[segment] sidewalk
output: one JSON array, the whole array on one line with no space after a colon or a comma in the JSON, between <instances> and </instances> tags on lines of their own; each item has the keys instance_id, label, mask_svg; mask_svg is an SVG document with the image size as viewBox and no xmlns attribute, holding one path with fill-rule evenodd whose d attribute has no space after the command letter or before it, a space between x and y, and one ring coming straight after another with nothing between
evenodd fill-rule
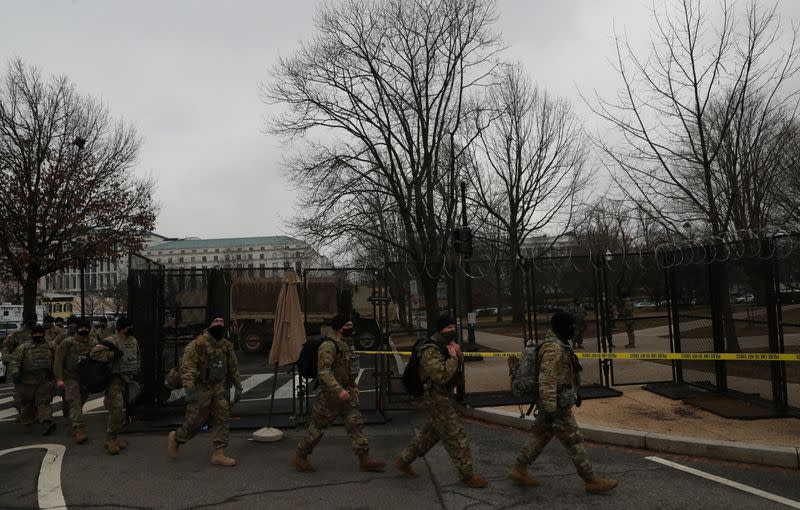
<instances>
[{"instance_id":1,"label":"sidewalk","mask_svg":"<svg viewBox=\"0 0 800 510\"><path fill-rule=\"evenodd\" d=\"M623 396L585 401L581 408L575 408L576 419L587 441L658 452L703 457L748 464L757 464L794 470L800 469L800 419L790 418L751 420L726 419L696 408L638 388L625 387ZM524 430L529 429L533 423L533 416L521 417L519 406L504 406L493 408L464 408L464 414L475 419Z\"/></svg>"}]
</instances>

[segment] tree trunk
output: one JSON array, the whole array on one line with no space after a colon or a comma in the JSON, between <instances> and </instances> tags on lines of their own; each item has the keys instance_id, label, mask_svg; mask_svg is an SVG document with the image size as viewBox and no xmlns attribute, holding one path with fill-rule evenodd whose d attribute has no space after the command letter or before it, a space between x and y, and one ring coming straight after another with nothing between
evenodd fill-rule
<instances>
[{"instance_id":1,"label":"tree trunk","mask_svg":"<svg viewBox=\"0 0 800 510\"><path fill-rule=\"evenodd\" d=\"M520 265L520 261L515 260L513 264L511 282L512 304L512 322L516 323L520 323L524 321L524 307L523 288L522 284L523 282L522 269Z\"/></svg>"},{"instance_id":2,"label":"tree trunk","mask_svg":"<svg viewBox=\"0 0 800 510\"><path fill-rule=\"evenodd\" d=\"M425 301L426 319L426 328L429 335L435 333L437 321L440 313L440 309L438 299L438 281L423 274L419 281Z\"/></svg>"},{"instance_id":3,"label":"tree trunk","mask_svg":"<svg viewBox=\"0 0 800 510\"><path fill-rule=\"evenodd\" d=\"M501 281L502 269L499 264L495 266L496 286L496 306L497 310L496 319L497 322L502 322L502 311L503 303L502 298L503 294Z\"/></svg>"},{"instance_id":4,"label":"tree trunk","mask_svg":"<svg viewBox=\"0 0 800 510\"><path fill-rule=\"evenodd\" d=\"M25 280L23 283L23 317L27 317L29 314L31 315L36 313L36 302L38 287L38 279L39 277L37 268L33 268L29 267Z\"/></svg>"}]
</instances>

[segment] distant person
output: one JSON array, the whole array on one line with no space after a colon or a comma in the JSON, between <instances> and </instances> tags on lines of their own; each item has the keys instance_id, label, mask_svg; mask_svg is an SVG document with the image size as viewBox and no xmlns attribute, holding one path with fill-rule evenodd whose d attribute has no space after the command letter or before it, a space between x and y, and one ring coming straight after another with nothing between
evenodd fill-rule
<instances>
[{"instance_id":1,"label":"distant person","mask_svg":"<svg viewBox=\"0 0 800 510\"><path fill-rule=\"evenodd\" d=\"M56 346L66 339L74 336L77 328L78 317L74 315L70 315L66 321L66 329L63 329L62 332L53 339L52 343Z\"/></svg>"},{"instance_id":2,"label":"distant person","mask_svg":"<svg viewBox=\"0 0 800 510\"><path fill-rule=\"evenodd\" d=\"M46 333L45 337L46 341L50 343L54 343L55 339L60 336L63 331L62 329L55 325L55 321L53 317L47 314L44 318L44 325Z\"/></svg>"},{"instance_id":3,"label":"distant person","mask_svg":"<svg viewBox=\"0 0 800 510\"><path fill-rule=\"evenodd\" d=\"M331 320L332 336L322 342L318 349L318 374L316 381L318 388L317 396L312 412L312 419L303 438L299 444L292 463L299 472L312 472L316 470L308 459L322 438L325 432L338 416L342 417L347 434L353 453L357 456L360 470L378 472L385 470L385 463L369 457L369 443L363 432L363 418L359 409L359 391L356 380L359 372L359 358L352 347L353 323L344 315L338 315Z\"/></svg>"},{"instance_id":4,"label":"distant person","mask_svg":"<svg viewBox=\"0 0 800 510\"><path fill-rule=\"evenodd\" d=\"M633 307L633 302L629 296L625 295L622 300L622 307L620 317L624 322L628 340L628 343L624 346L627 348L635 348L635 323L633 317L634 308Z\"/></svg>"},{"instance_id":5,"label":"distant person","mask_svg":"<svg viewBox=\"0 0 800 510\"><path fill-rule=\"evenodd\" d=\"M52 414L51 405L53 397L53 349L51 344L45 340L46 331L43 325L35 324L30 330L30 339L16 348L11 358L9 372L19 392L19 407L22 424L29 428L33 425L34 419L42 425L42 435L49 435L55 428L55 424L52 420Z\"/></svg>"},{"instance_id":6,"label":"distant person","mask_svg":"<svg viewBox=\"0 0 800 510\"><path fill-rule=\"evenodd\" d=\"M405 475L416 479L418 475L411 465L414 460L427 454L437 443L441 442L457 470L461 485L472 488L484 488L488 486L487 480L474 473L472 456L467 436L458 413L453 403L455 387L463 378L460 368L463 359L460 347L456 341L456 330L454 320L449 315L443 315L438 320L436 333L419 348L420 376L424 386L422 401L427 417L426 423L395 461L395 467Z\"/></svg>"},{"instance_id":7,"label":"distant person","mask_svg":"<svg viewBox=\"0 0 800 510\"><path fill-rule=\"evenodd\" d=\"M233 344L225 338L224 318L217 316L212 321L207 329L187 346L180 363L180 374L182 385L186 392L186 405L184 421L180 428L168 434L168 455L172 458L177 458L179 448L197 434L205 423L209 423L212 435L213 453L211 457L211 464L229 467L237 465L235 459L227 456L224 450L228 445L230 438L230 388L235 387L234 404L241 399L243 391L238 362L233 349Z\"/></svg>"},{"instance_id":8,"label":"distant person","mask_svg":"<svg viewBox=\"0 0 800 510\"><path fill-rule=\"evenodd\" d=\"M595 475L586 450L583 437L579 429L572 410L573 406L580 405L578 392L581 367L577 357L570 347L569 342L574 337L575 326L573 317L567 312L557 312L552 315L551 323L552 331L543 342L538 351L539 375L539 397L537 403L538 414L531 429L531 436L520 453L509 477L519 485L530 487L538 486L539 482L527 472L527 467L536 460L553 437L558 438L567 451L579 475L584 480L586 492L596 494L607 492L617 487L618 481L600 478ZM513 356L508 362L513 375L518 366L519 359Z\"/></svg>"},{"instance_id":9,"label":"distant person","mask_svg":"<svg viewBox=\"0 0 800 510\"><path fill-rule=\"evenodd\" d=\"M109 327L107 317L101 317L97 322L95 333L99 341L114 335L114 330Z\"/></svg>"},{"instance_id":10,"label":"distant person","mask_svg":"<svg viewBox=\"0 0 800 510\"><path fill-rule=\"evenodd\" d=\"M35 313L29 313L24 318L23 326L6 337L2 345L0 352L7 365L11 363L14 353L19 346L31 341L31 332L36 323L37 317ZM18 411L17 420L21 420L21 404L20 400L21 396L21 385L14 381L13 404Z\"/></svg>"},{"instance_id":11,"label":"distant person","mask_svg":"<svg viewBox=\"0 0 800 510\"><path fill-rule=\"evenodd\" d=\"M106 339L111 345L98 344L94 346L90 354L93 359L104 362L111 363L113 376L105 392L104 404L109 413L107 423L107 437L104 446L107 452L112 455L118 455L122 449L127 448L127 442L118 438L126 417L125 407L126 403L125 395L129 384L134 383L139 376L141 367L141 360L138 342L133 336L134 328L130 320L124 317L118 320L116 324L116 334Z\"/></svg>"},{"instance_id":12,"label":"distant person","mask_svg":"<svg viewBox=\"0 0 800 510\"><path fill-rule=\"evenodd\" d=\"M586 311L579 298L575 298L573 305L571 306L569 310L573 317L575 322L575 334L572 343L573 349L583 349L584 334L586 329Z\"/></svg>"}]
</instances>

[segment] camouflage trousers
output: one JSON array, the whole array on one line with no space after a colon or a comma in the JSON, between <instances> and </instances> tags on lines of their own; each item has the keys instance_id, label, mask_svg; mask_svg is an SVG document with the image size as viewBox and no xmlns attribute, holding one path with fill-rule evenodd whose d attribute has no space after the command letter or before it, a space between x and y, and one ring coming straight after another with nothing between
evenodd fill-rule
<instances>
[{"instance_id":1,"label":"camouflage trousers","mask_svg":"<svg viewBox=\"0 0 800 510\"><path fill-rule=\"evenodd\" d=\"M353 452L357 455L367 454L369 449L368 441L363 432L363 418L360 412L358 399L351 389L348 389L352 398L348 401L341 401L336 394L326 391L320 391L312 410L312 422L308 427L304 437L298 445L298 452L304 455L310 455L323 436L325 432L338 416L342 416L347 435L350 441Z\"/></svg>"},{"instance_id":2,"label":"camouflage trousers","mask_svg":"<svg viewBox=\"0 0 800 510\"><path fill-rule=\"evenodd\" d=\"M84 425L82 408L88 398L89 394L88 388L81 386L77 380L71 379L64 379L64 406L68 419L68 423L74 427L79 427Z\"/></svg>"},{"instance_id":3,"label":"camouflage trousers","mask_svg":"<svg viewBox=\"0 0 800 510\"><path fill-rule=\"evenodd\" d=\"M117 435L121 430L126 418L125 405L125 392L127 387L127 383L120 375L114 375L105 391L104 404L109 413L107 424L107 434Z\"/></svg>"},{"instance_id":4,"label":"camouflage trousers","mask_svg":"<svg viewBox=\"0 0 800 510\"><path fill-rule=\"evenodd\" d=\"M34 419L40 423L49 423L52 419L52 414L51 405L53 397L53 380L45 380L38 383L24 383L18 385L19 397L19 413L21 418L21 422L25 425L33 425Z\"/></svg>"},{"instance_id":5,"label":"camouflage trousers","mask_svg":"<svg viewBox=\"0 0 800 510\"><path fill-rule=\"evenodd\" d=\"M551 414L541 412L536 418L533 425L530 438L517 458L517 464L529 465L534 462L555 435L567 450L572 461L580 477L586 481L593 479L593 471L584 443L584 439L579 429L571 408Z\"/></svg>"},{"instance_id":6,"label":"camouflage trousers","mask_svg":"<svg viewBox=\"0 0 800 510\"><path fill-rule=\"evenodd\" d=\"M449 455L457 470L460 479L468 478L473 475L473 469L471 452L467 437L459 416L450 397L439 395L426 395L423 399L423 403L428 419L423 427L400 455L403 461L410 463L419 457L423 456L440 441Z\"/></svg>"},{"instance_id":7,"label":"camouflage trousers","mask_svg":"<svg viewBox=\"0 0 800 510\"><path fill-rule=\"evenodd\" d=\"M180 444L185 443L197 434L204 425L208 422L212 435L212 443L215 448L223 448L228 445L230 438L230 407L228 397L229 391L224 388L210 389L195 388L195 399L186 405L184 422L176 432L176 441Z\"/></svg>"}]
</instances>

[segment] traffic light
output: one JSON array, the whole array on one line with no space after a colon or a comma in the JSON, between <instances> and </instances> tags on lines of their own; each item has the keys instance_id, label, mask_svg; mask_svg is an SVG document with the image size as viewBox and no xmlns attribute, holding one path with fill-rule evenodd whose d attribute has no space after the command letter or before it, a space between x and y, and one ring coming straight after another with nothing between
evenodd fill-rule
<instances>
[{"instance_id":1,"label":"traffic light","mask_svg":"<svg viewBox=\"0 0 800 510\"><path fill-rule=\"evenodd\" d=\"M466 226L460 226L453 230L454 246L455 253L462 255L467 258L471 257L473 252L472 237L472 233L470 227Z\"/></svg>"}]
</instances>

